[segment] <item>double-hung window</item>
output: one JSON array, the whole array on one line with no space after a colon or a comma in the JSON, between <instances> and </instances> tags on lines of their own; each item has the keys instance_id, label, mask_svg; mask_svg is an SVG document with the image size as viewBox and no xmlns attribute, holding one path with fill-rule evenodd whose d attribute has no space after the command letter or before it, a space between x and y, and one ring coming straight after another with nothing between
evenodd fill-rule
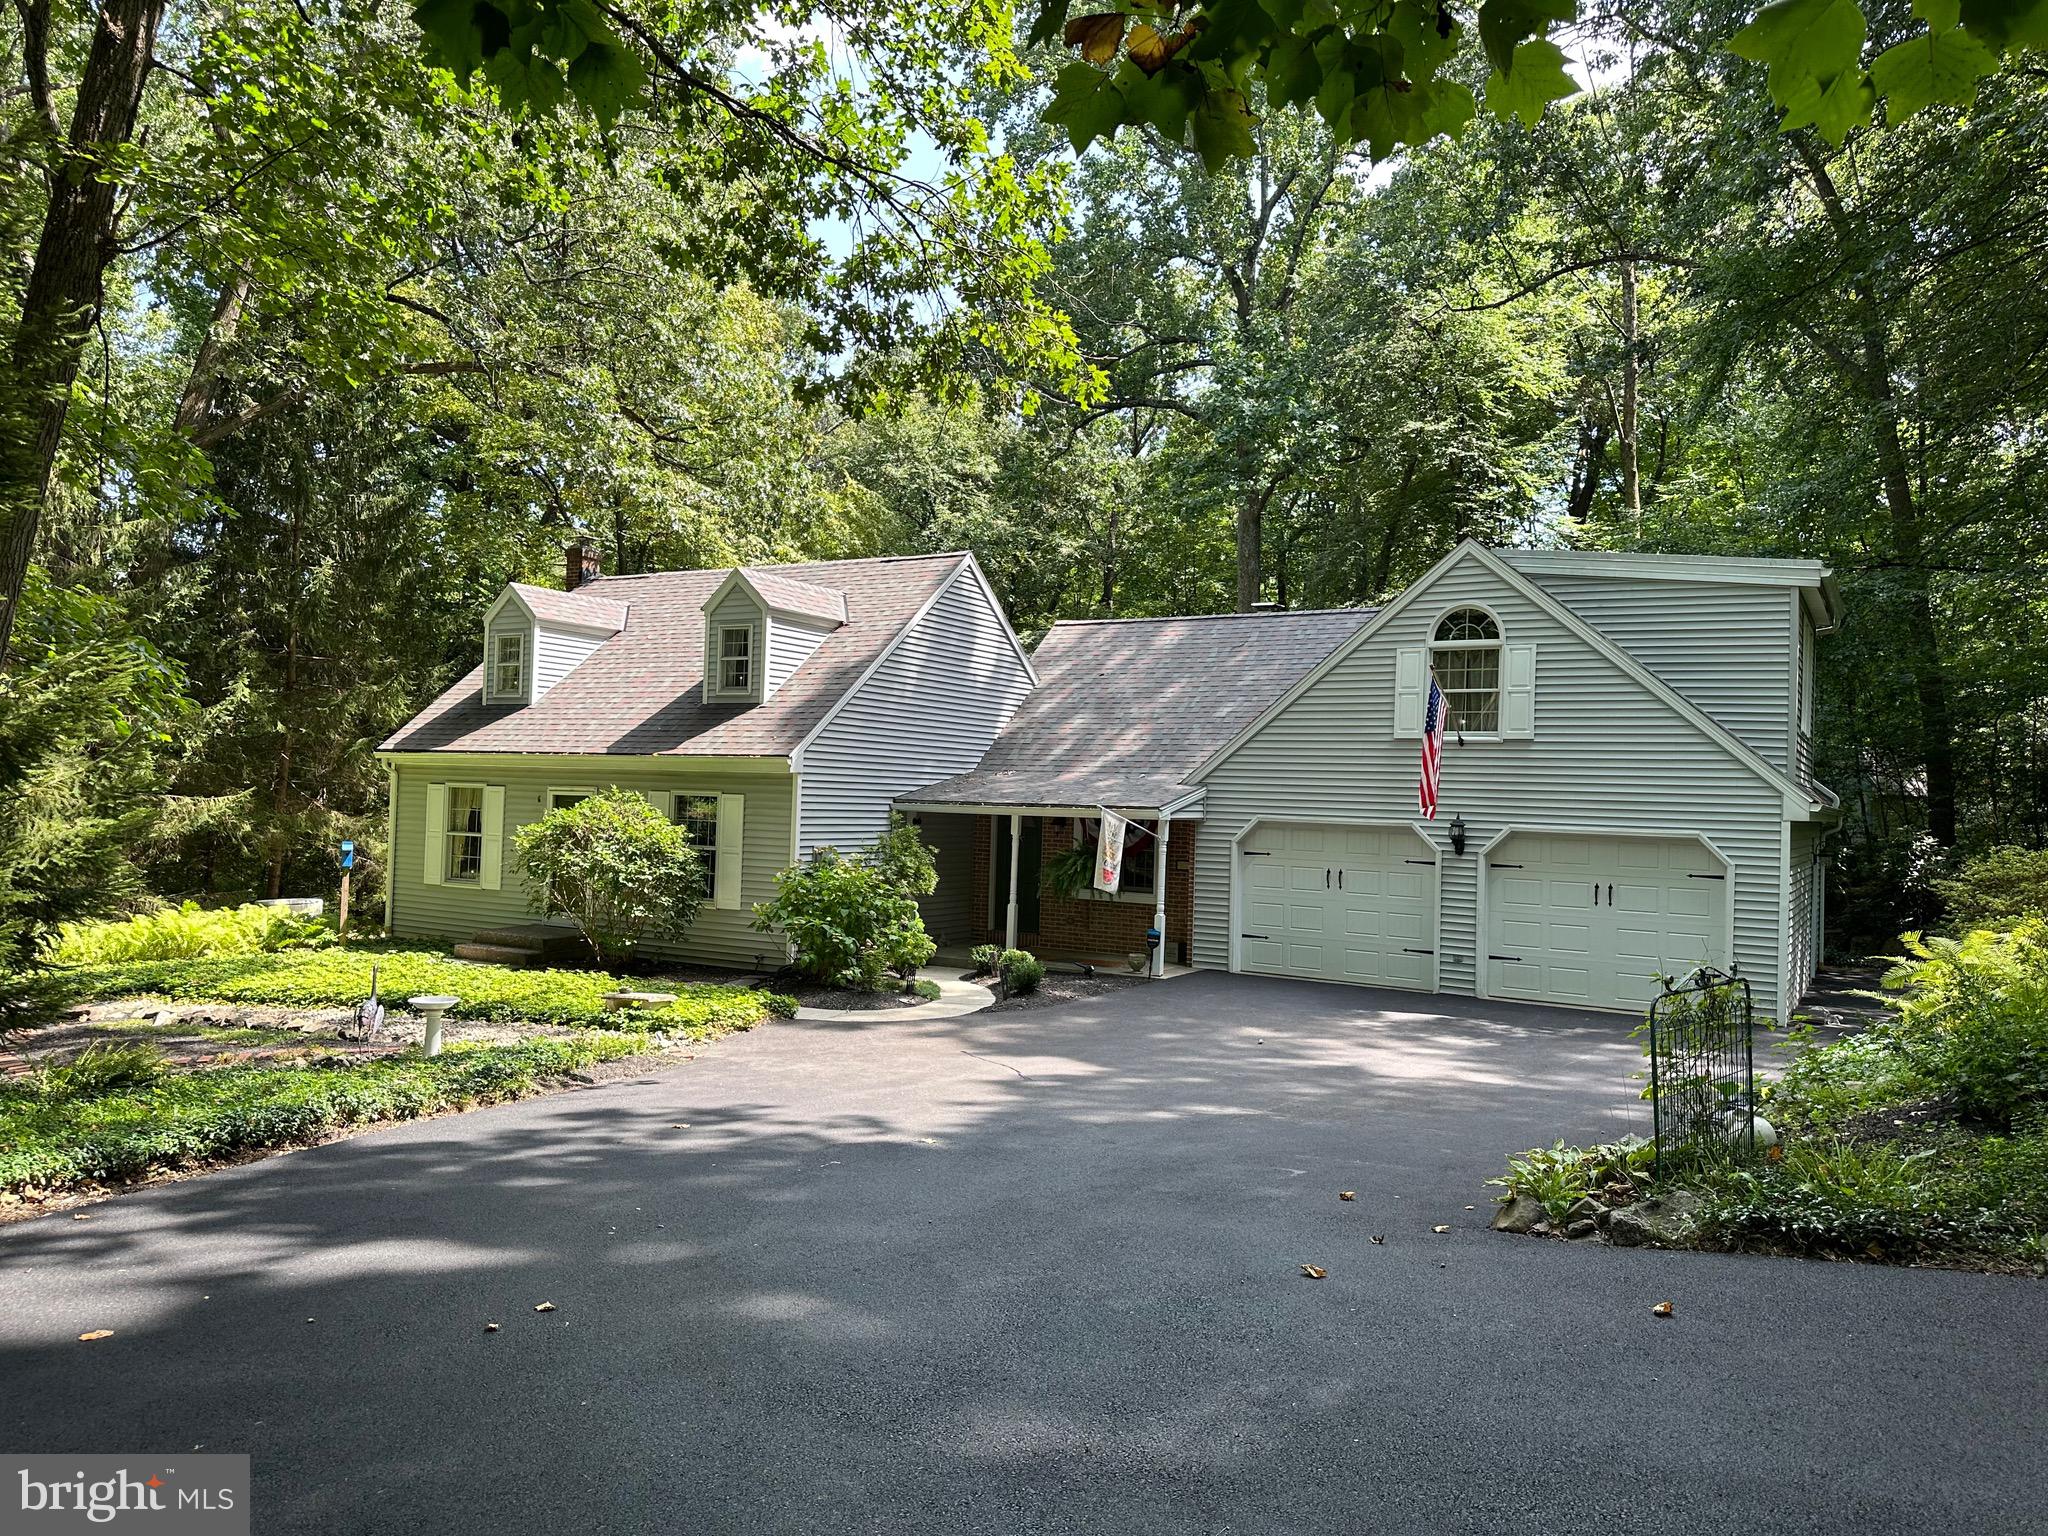
<instances>
[{"instance_id":1,"label":"double-hung window","mask_svg":"<svg viewBox=\"0 0 2048 1536\"><path fill-rule=\"evenodd\" d=\"M1125 829L1123 857L1118 894L1150 896L1156 892L1156 880L1157 822L1131 822Z\"/></svg>"},{"instance_id":2,"label":"double-hung window","mask_svg":"<svg viewBox=\"0 0 2048 1536\"><path fill-rule=\"evenodd\" d=\"M483 822L484 792L482 786L450 786L447 792L448 807L445 840L445 881L452 883L475 883L481 880L484 836Z\"/></svg>"},{"instance_id":3,"label":"double-hung window","mask_svg":"<svg viewBox=\"0 0 2048 1536\"><path fill-rule=\"evenodd\" d=\"M718 852L719 800L718 795L693 795L678 793L673 798L673 819L685 832L700 861L705 898L710 900L715 896Z\"/></svg>"},{"instance_id":4,"label":"double-hung window","mask_svg":"<svg viewBox=\"0 0 2048 1536\"><path fill-rule=\"evenodd\" d=\"M525 635L519 634L501 634L494 637L492 658L491 689L493 696L499 698L514 698L524 696Z\"/></svg>"},{"instance_id":5,"label":"double-hung window","mask_svg":"<svg viewBox=\"0 0 2048 1536\"><path fill-rule=\"evenodd\" d=\"M1447 708L1446 724L1452 731L1492 736L1501 730L1501 673L1502 635L1497 620L1483 610L1463 607L1444 616L1434 632L1430 663Z\"/></svg>"},{"instance_id":6,"label":"double-hung window","mask_svg":"<svg viewBox=\"0 0 2048 1536\"><path fill-rule=\"evenodd\" d=\"M727 625L719 629L717 664L718 690L723 693L744 694L752 692L753 662L753 628L749 625Z\"/></svg>"}]
</instances>

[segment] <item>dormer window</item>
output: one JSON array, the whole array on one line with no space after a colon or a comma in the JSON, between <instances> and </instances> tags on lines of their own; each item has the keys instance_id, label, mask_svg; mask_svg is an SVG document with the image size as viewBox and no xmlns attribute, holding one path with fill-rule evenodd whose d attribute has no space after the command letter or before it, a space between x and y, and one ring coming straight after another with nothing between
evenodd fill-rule
<instances>
[{"instance_id":1,"label":"dormer window","mask_svg":"<svg viewBox=\"0 0 2048 1536\"><path fill-rule=\"evenodd\" d=\"M719 629L717 659L719 692L729 694L750 694L754 686L753 628L749 625L726 625Z\"/></svg>"},{"instance_id":2,"label":"dormer window","mask_svg":"<svg viewBox=\"0 0 2048 1536\"><path fill-rule=\"evenodd\" d=\"M523 697L525 690L525 635L517 633L494 635L491 665L491 693L499 699Z\"/></svg>"},{"instance_id":3,"label":"dormer window","mask_svg":"<svg viewBox=\"0 0 2048 1536\"><path fill-rule=\"evenodd\" d=\"M1496 618L1480 608L1459 608L1445 615L1435 628L1429 662L1448 709L1447 725L1454 731L1490 736L1500 732L1502 633Z\"/></svg>"}]
</instances>

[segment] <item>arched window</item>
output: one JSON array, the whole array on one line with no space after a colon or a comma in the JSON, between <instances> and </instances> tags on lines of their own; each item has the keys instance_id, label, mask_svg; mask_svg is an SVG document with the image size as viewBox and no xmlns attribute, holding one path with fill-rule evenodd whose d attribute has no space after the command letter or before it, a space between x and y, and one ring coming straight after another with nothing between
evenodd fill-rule
<instances>
[{"instance_id":1,"label":"arched window","mask_svg":"<svg viewBox=\"0 0 2048 1536\"><path fill-rule=\"evenodd\" d=\"M1452 731L1486 735L1500 732L1501 629L1494 616L1479 608L1458 608L1446 614L1435 627L1430 666L1447 703L1447 725Z\"/></svg>"}]
</instances>

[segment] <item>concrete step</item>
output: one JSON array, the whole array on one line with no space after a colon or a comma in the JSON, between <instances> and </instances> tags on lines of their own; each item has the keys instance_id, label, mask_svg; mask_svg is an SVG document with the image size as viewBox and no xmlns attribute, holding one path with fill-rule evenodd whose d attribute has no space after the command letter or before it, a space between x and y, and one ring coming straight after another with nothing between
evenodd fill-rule
<instances>
[{"instance_id":1,"label":"concrete step","mask_svg":"<svg viewBox=\"0 0 2048 1536\"><path fill-rule=\"evenodd\" d=\"M588 958L588 947L578 930L540 923L515 923L473 933L470 942L525 951L537 957L544 957L550 961L574 961Z\"/></svg>"},{"instance_id":2,"label":"concrete step","mask_svg":"<svg viewBox=\"0 0 2048 1536\"><path fill-rule=\"evenodd\" d=\"M543 958L539 950L476 942L454 944L452 953L459 959L512 967L526 967L538 964Z\"/></svg>"}]
</instances>

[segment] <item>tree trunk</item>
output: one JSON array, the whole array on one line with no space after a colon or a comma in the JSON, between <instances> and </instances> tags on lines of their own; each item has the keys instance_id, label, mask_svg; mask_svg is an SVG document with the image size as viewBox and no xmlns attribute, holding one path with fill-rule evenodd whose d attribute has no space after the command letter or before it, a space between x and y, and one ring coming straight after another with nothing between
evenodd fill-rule
<instances>
[{"instance_id":1,"label":"tree trunk","mask_svg":"<svg viewBox=\"0 0 2048 1536\"><path fill-rule=\"evenodd\" d=\"M101 0L67 140L51 168L46 209L9 359L9 375L0 382L0 662L4 662L57 456L71 389L100 304L102 271L115 253L116 187L99 174L102 157L129 141L133 132L163 0Z\"/></svg>"},{"instance_id":2,"label":"tree trunk","mask_svg":"<svg viewBox=\"0 0 2048 1536\"><path fill-rule=\"evenodd\" d=\"M219 377L221 354L232 341L252 286L252 273L246 265L232 277L219 294L207 334L198 349L173 421L178 432L189 436L195 433L212 413Z\"/></svg>"},{"instance_id":3,"label":"tree trunk","mask_svg":"<svg viewBox=\"0 0 2048 1536\"><path fill-rule=\"evenodd\" d=\"M1236 608L1238 612L1250 612L1260 599L1263 513L1271 493L1267 489L1247 490L1239 508L1236 533Z\"/></svg>"},{"instance_id":4,"label":"tree trunk","mask_svg":"<svg viewBox=\"0 0 2048 1536\"><path fill-rule=\"evenodd\" d=\"M1632 529L1640 534L1642 519L1638 446L1640 366L1636 268L1633 260L1623 260L1620 265L1624 354L1622 395L1619 412L1618 431L1623 505Z\"/></svg>"}]
</instances>

